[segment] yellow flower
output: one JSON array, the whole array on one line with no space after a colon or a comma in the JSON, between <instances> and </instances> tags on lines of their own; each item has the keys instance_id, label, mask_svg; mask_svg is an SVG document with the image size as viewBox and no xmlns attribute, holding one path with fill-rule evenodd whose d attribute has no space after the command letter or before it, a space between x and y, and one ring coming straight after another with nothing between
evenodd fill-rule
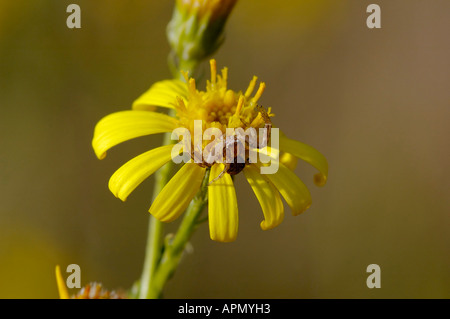
<instances>
[{"instance_id":1,"label":"yellow flower","mask_svg":"<svg viewBox=\"0 0 450 319\"><path fill-rule=\"evenodd\" d=\"M56 278L58 290L60 297L60 299L68 299L70 298L69 295L67 287L66 287L64 279L62 275L61 270L59 265L57 265L55 269Z\"/></svg>"},{"instance_id":2,"label":"yellow flower","mask_svg":"<svg viewBox=\"0 0 450 319\"><path fill-rule=\"evenodd\" d=\"M61 299L123 299L127 297L122 293L118 293L114 291L110 292L104 289L100 283L92 283L87 285L80 289L76 295L70 296L63 277L61 271L60 267L61 266L57 265L55 271L58 290Z\"/></svg>"},{"instance_id":3,"label":"yellow flower","mask_svg":"<svg viewBox=\"0 0 450 319\"><path fill-rule=\"evenodd\" d=\"M205 161L205 155L212 154L210 141L204 141L199 144L195 141L196 121L201 120L201 135L208 129L215 129L225 135L228 129L268 128L265 133L270 132L272 113L257 104L265 88L265 84L261 83L253 96L258 79L254 76L245 92L229 90L227 86L227 67L218 76L215 60L211 60L211 79L207 82L205 91L198 90L194 79L190 78L185 74L186 83L179 80L168 80L156 83L133 103L133 110L114 113L100 120L95 129L92 145L98 158L103 160L108 149L127 140L146 135L173 131L178 128L184 128L195 138L191 143L191 161L184 164L162 190L150 207L149 212L158 219L164 222L173 221L182 214L200 188L207 169L210 169L208 192L208 216L211 239L222 242L230 242L235 240L238 232L238 206L232 176L242 171L260 203L264 217L260 225L263 230L271 229L280 224L284 217L283 197L295 216L300 214L311 205L311 196L306 186L293 172L298 157L320 170L315 176L315 183L322 187L326 182L329 166L324 156L312 147L280 134L279 149L271 148L265 145L245 145L245 163L236 164L225 161L226 149L223 156L215 157L213 162ZM124 201L139 184L166 163L172 159L172 145L155 148L132 159L117 170L110 179L109 187L114 195ZM273 174L261 174L261 169L268 165L260 162L248 162L247 157L250 151L266 154L274 161L278 159L276 155L281 152L278 171ZM176 116L172 117L155 111L155 106L176 110ZM243 154L234 153L234 160ZM265 139L258 134L259 143Z\"/></svg>"}]
</instances>

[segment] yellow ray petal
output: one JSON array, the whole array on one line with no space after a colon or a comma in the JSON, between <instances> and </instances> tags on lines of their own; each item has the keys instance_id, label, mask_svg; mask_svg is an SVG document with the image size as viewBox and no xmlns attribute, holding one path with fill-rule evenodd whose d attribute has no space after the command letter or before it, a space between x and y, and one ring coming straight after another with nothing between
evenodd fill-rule
<instances>
[{"instance_id":1,"label":"yellow ray petal","mask_svg":"<svg viewBox=\"0 0 450 319\"><path fill-rule=\"evenodd\" d=\"M114 195L124 201L125 201L131 192L147 178L162 166L171 160L171 152L174 145L167 145L165 146L159 147L144 153L132 159L119 168L111 177L109 181L109 188Z\"/></svg>"},{"instance_id":2,"label":"yellow ray petal","mask_svg":"<svg viewBox=\"0 0 450 319\"><path fill-rule=\"evenodd\" d=\"M56 275L56 279L59 293L60 297L60 299L69 299L69 295L68 290L66 286L65 281L62 275L61 270L59 265L56 265L55 271Z\"/></svg>"},{"instance_id":3,"label":"yellow ray petal","mask_svg":"<svg viewBox=\"0 0 450 319\"><path fill-rule=\"evenodd\" d=\"M96 154L99 159L103 159L106 155L106 151L115 145L134 138L147 135L168 132L172 132L177 126L177 120L167 115L160 113L144 111L122 111L120 112L113 113L101 119L96 125L93 138L92 145Z\"/></svg>"},{"instance_id":4,"label":"yellow ray petal","mask_svg":"<svg viewBox=\"0 0 450 319\"><path fill-rule=\"evenodd\" d=\"M269 174L263 175L271 182L272 182L281 194L291 209L294 216L299 214L303 212L310 207L312 200L309 191L305 185L291 170L281 163L279 163L279 168L276 174Z\"/></svg>"},{"instance_id":5,"label":"yellow ray petal","mask_svg":"<svg viewBox=\"0 0 450 319\"><path fill-rule=\"evenodd\" d=\"M187 92L187 88L185 83L179 80L166 80L157 82L151 86L149 90L144 93L137 99L133 103L132 108L135 110L142 110L151 111L155 110L155 106L170 108L174 108L176 104L176 98L177 96L181 98L186 101Z\"/></svg>"},{"instance_id":6,"label":"yellow ray petal","mask_svg":"<svg viewBox=\"0 0 450 319\"><path fill-rule=\"evenodd\" d=\"M296 167L298 162L298 158L289 153L285 152L282 152L280 155L279 161L293 171Z\"/></svg>"},{"instance_id":7,"label":"yellow ray petal","mask_svg":"<svg viewBox=\"0 0 450 319\"><path fill-rule=\"evenodd\" d=\"M234 185L231 176L225 172L221 178L215 181L208 186L208 210L210 234L211 239L220 242L231 242L236 239L238 230L238 207ZM224 165L216 163L212 166L209 179L210 182L216 178L224 170Z\"/></svg>"},{"instance_id":8,"label":"yellow ray petal","mask_svg":"<svg viewBox=\"0 0 450 319\"><path fill-rule=\"evenodd\" d=\"M328 170L328 163L325 157L318 151L312 147L308 145L295 140L290 139L280 132L280 149L297 157L305 161L313 166L321 172L314 176L314 181L316 185L321 186L325 185L327 180Z\"/></svg>"},{"instance_id":9,"label":"yellow ray petal","mask_svg":"<svg viewBox=\"0 0 450 319\"><path fill-rule=\"evenodd\" d=\"M188 206L192 199L200 189L206 170L205 168L202 168L196 164L187 163L173 176L156 198L150 208L149 211L154 217L163 222L169 222L174 220L180 216Z\"/></svg>"},{"instance_id":10,"label":"yellow ray petal","mask_svg":"<svg viewBox=\"0 0 450 319\"><path fill-rule=\"evenodd\" d=\"M284 217L284 207L278 191L272 183L259 173L259 169L252 165L246 165L244 172L246 178L253 190L261 206L265 220L262 221L260 225L263 230L271 229L279 225L282 221Z\"/></svg>"},{"instance_id":11,"label":"yellow ray petal","mask_svg":"<svg viewBox=\"0 0 450 319\"><path fill-rule=\"evenodd\" d=\"M263 147L265 148L259 148L261 149L255 148L251 148L249 151L251 155L254 152L258 153L258 155L260 159L263 163L267 163L269 161L280 161L280 152L278 149L268 146Z\"/></svg>"}]
</instances>

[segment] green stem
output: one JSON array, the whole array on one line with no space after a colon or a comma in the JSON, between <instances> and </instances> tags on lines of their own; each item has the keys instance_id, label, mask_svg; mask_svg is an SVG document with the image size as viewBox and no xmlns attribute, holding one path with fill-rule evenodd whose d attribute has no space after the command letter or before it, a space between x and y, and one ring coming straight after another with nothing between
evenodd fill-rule
<instances>
[{"instance_id":1,"label":"green stem","mask_svg":"<svg viewBox=\"0 0 450 319\"><path fill-rule=\"evenodd\" d=\"M159 298L161 294L163 286L175 269L178 264L179 258L184 247L191 235L195 227L193 226L197 217L201 212L206 202L194 199L188 208L182 223L172 244L164 244L163 239L163 223L150 215L144 263L143 270L140 281L138 298L142 299L155 298ZM155 184L152 201L153 202L169 180L174 163L171 161L155 173ZM187 71L193 69L196 64L188 63L182 63L177 67L173 62L173 55L169 55L169 65L174 78L184 79L180 71L181 67ZM164 135L163 145L174 143L171 139L171 132ZM155 275L156 269L172 269L170 274L163 275L159 273ZM167 258L167 255L170 255L168 259L171 263L171 267L161 266ZM175 118L176 112L172 108L168 114ZM195 196L200 196L201 192ZM190 222L189 218L194 218ZM160 255L164 252L163 256Z\"/></svg>"},{"instance_id":2,"label":"green stem","mask_svg":"<svg viewBox=\"0 0 450 319\"><path fill-rule=\"evenodd\" d=\"M209 176L209 168L206 173L200 190L191 202L186 211L183 219L173 239L167 237L164 251L157 269L156 270L148 293L148 298L160 298L165 284L171 277L175 271L179 263L185 249L186 245L197 227L199 225L198 220L207 202L207 195Z\"/></svg>"},{"instance_id":3,"label":"green stem","mask_svg":"<svg viewBox=\"0 0 450 319\"><path fill-rule=\"evenodd\" d=\"M139 298L142 299L148 298L150 284L152 280L153 274L160 259L163 241L163 223L158 220L151 215L149 217L148 231L143 270L140 281ZM153 202L161 191L170 178L170 174L174 164L171 160L155 173L155 184L153 192L152 201ZM163 145L167 145L173 143L171 139L171 133L166 133L164 136Z\"/></svg>"},{"instance_id":4,"label":"green stem","mask_svg":"<svg viewBox=\"0 0 450 319\"><path fill-rule=\"evenodd\" d=\"M150 216L148 230L148 234L146 246L146 251L143 269L140 282L139 299L146 299L148 295L150 283L159 258L162 247L162 241L163 227L162 223L152 216Z\"/></svg>"}]
</instances>

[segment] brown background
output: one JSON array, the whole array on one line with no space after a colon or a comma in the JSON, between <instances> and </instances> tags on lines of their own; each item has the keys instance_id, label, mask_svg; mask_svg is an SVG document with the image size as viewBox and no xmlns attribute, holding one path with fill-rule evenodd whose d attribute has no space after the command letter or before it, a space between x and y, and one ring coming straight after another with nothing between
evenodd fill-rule
<instances>
[{"instance_id":1,"label":"brown background","mask_svg":"<svg viewBox=\"0 0 450 319\"><path fill-rule=\"evenodd\" d=\"M450 298L449 172L450 66L449 18L450 2L446 0L308 1L239 1L229 21L226 42L216 56L219 66L229 66L230 88L244 90L254 73L268 84L261 104L274 107L275 121L289 136L314 146L327 157L330 167L329 183L323 188L314 187L312 180L314 169L302 162L296 171L311 190L314 205L305 213L295 218L287 211L284 222L274 230L263 232L259 227L262 215L259 205L242 175L236 179L240 214L239 236L236 242L227 245L209 240L207 225L202 226L192 238L193 253L187 255L164 293L167 298ZM81 266L83 284L100 280L107 288L130 287L141 273L153 179L146 180L124 204L112 195L107 187L108 178L123 162L159 144L162 136L145 137L125 143L111 150L104 161L97 160L90 145L94 126L100 118L112 112L129 108L133 100L156 81L170 77L165 61L169 50L165 37L165 27L171 16L173 1L76 1L82 9L82 29L70 31L66 26L66 8L72 1L40 0L0 0L0 298L56 298L54 266L75 263ZM366 6L374 2L382 7L382 30L369 30L366 26ZM368 289L366 267L373 262L381 266L381 289ZM176 230L176 223L168 226L168 231Z\"/></svg>"}]
</instances>

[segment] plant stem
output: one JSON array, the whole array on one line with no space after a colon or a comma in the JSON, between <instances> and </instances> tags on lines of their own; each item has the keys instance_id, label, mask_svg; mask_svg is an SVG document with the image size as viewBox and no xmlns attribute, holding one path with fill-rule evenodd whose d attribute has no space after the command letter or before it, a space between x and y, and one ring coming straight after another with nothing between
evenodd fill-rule
<instances>
[{"instance_id":1,"label":"plant stem","mask_svg":"<svg viewBox=\"0 0 450 319\"><path fill-rule=\"evenodd\" d=\"M163 242L163 223L150 215L143 271L141 277L140 281L138 298L142 299L155 298L159 298L165 283L177 266L183 250L193 231L197 217L202 211L207 199L202 196L202 191L200 191L193 200L187 210L183 220L172 244ZM155 173L155 183L152 200L153 202L166 184L169 181L174 162L170 161ZM174 77L183 80L181 72L181 66L185 67L190 66L185 71L193 71L192 69L194 64L182 61L177 68L173 62L173 55L169 55L169 66ZM163 146L176 142L171 140L171 132L164 135ZM172 108L168 114L175 118L176 112ZM157 278L155 273L157 269L164 269L162 273L158 272ZM166 266L165 260L169 261L170 267ZM205 175L209 176L209 172Z\"/></svg>"},{"instance_id":2,"label":"plant stem","mask_svg":"<svg viewBox=\"0 0 450 319\"><path fill-rule=\"evenodd\" d=\"M154 274L147 297L150 298L160 298L165 284L171 277L175 271L183 254L187 243L198 225L198 220L207 202L207 186L209 179L209 168L206 173L200 190L191 202L186 211L183 219L173 239L168 236L166 240L165 248L159 264Z\"/></svg>"},{"instance_id":3,"label":"plant stem","mask_svg":"<svg viewBox=\"0 0 450 319\"><path fill-rule=\"evenodd\" d=\"M141 299L148 298L150 284L152 280L153 274L159 261L161 256L163 236L163 223L158 220L151 215L149 217L147 241L146 246L144 264L140 282L139 297ZM155 173L155 182L152 199L152 203L161 191L170 178L170 174L174 163L170 161L161 168ZM166 133L164 136L163 145L167 145L173 142L171 139L171 133Z\"/></svg>"}]
</instances>

